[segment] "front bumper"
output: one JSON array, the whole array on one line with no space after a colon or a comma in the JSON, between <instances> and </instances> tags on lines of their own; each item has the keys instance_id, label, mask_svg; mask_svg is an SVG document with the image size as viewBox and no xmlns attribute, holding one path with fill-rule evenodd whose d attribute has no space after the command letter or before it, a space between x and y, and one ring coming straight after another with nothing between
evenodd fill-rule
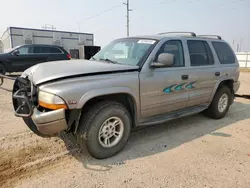
<instances>
[{"instance_id":1,"label":"front bumper","mask_svg":"<svg viewBox=\"0 0 250 188\"><path fill-rule=\"evenodd\" d=\"M34 130L44 135L51 136L62 131L67 129L68 127L67 122L65 116L65 110L63 109L43 112L45 111L41 110L40 110L36 107L38 106L37 101L37 91L35 87L29 80L24 78L19 77L15 80L12 92L13 104L14 108L14 112L17 117L21 117L27 119L31 119L33 123L26 123L31 129L34 133Z\"/></svg>"},{"instance_id":2,"label":"front bumper","mask_svg":"<svg viewBox=\"0 0 250 188\"><path fill-rule=\"evenodd\" d=\"M33 114L31 117L33 121L36 126L38 131L45 135L52 135L60 132L67 129L68 127L65 117L65 111L66 110L62 109L46 112L40 112L38 109L34 108L33 110Z\"/></svg>"}]
</instances>

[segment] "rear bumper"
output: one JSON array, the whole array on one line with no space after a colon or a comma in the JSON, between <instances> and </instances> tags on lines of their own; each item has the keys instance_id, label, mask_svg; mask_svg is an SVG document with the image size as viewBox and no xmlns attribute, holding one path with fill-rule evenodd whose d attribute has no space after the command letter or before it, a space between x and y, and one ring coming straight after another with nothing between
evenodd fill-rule
<instances>
[{"instance_id":1,"label":"rear bumper","mask_svg":"<svg viewBox=\"0 0 250 188\"><path fill-rule=\"evenodd\" d=\"M35 108L31 117L33 121L37 128L37 130L43 134L48 135L52 135L60 132L67 129L68 127L65 117L65 110L63 109L56 110L48 112L41 112L39 111Z\"/></svg>"}]
</instances>

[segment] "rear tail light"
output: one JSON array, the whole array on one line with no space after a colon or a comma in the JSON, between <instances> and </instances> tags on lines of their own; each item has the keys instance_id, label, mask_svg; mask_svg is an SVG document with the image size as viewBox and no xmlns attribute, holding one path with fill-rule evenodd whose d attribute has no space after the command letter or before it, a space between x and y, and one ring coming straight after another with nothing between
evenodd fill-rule
<instances>
[{"instance_id":1,"label":"rear tail light","mask_svg":"<svg viewBox=\"0 0 250 188\"><path fill-rule=\"evenodd\" d=\"M70 59L71 59L71 55L69 54L67 54L67 58Z\"/></svg>"}]
</instances>

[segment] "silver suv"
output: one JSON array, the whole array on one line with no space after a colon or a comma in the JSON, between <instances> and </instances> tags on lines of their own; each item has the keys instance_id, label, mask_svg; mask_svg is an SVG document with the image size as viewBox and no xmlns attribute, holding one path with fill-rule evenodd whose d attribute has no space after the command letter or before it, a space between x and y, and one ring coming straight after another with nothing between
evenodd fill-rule
<instances>
[{"instance_id":1,"label":"silver suv","mask_svg":"<svg viewBox=\"0 0 250 188\"><path fill-rule=\"evenodd\" d=\"M194 33L187 33L162 33L157 35L132 37L118 39L112 42L100 51L89 60L75 60L51 62L40 64L27 69L21 76L16 79L13 90L13 103L16 116L22 117L27 125L32 131L41 136L52 136L62 131L74 134L82 147L86 149L94 157L100 159L111 157L121 151L125 145L133 128L140 126L152 125L166 122L170 120L201 112L210 117L216 119L223 118L234 100L234 95L239 87L239 66L234 53L229 45L218 36L199 36Z\"/></svg>"}]
</instances>

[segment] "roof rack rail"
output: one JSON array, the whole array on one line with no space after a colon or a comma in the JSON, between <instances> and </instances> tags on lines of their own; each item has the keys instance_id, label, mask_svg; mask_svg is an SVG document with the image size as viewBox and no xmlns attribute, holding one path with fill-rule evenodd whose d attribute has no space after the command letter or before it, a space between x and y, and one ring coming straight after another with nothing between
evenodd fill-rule
<instances>
[{"instance_id":1,"label":"roof rack rail","mask_svg":"<svg viewBox=\"0 0 250 188\"><path fill-rule=\"evenodd\" d=\"M197 35L197 37L211 38L215 38L221 40L222 40L222 37L217 35Z\"/></svg>"},{"instance_id":2,"label":"roof rack rail","mask_svg":"<svg viewBox=\"0 0 250 188\"><path fill-rule=\"evenodd\" d=\"M187 35L191 36L195 37L197 35L193 32L165 32L161 33L158 33L158 35L171 34L189 34Z\"/></svg>"}]
</instances>

